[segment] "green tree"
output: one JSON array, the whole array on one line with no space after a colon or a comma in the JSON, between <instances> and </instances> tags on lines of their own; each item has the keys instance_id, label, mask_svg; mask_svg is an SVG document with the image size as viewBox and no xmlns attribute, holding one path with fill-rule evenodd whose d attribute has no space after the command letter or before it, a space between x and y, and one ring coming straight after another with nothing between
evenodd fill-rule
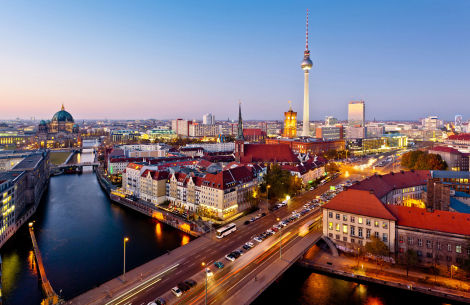
<instances>
[{"instance_id":1,"label":"green tree","mask_svg":"<svg viewBox=\"0 0 470 305\"><path fill-rule=\"evenodd\" d=\"M418 257L417 252L412 249L407 249L403 256L402 260L406 267L407 277L408 277L410 267L416 265L418 262Z\"/></svg>"},{"instance_id":2,"label":"green tree","mask_svg":"<svg viewBox=\"0 0 470 305\"><path fill-rule=\"evenodd\" d=\"M282 169L280 165L275 164L268 168L267 174L264 177L264 181L261 186L260 189L263 193L267 193L268 198L266 199L273 201L283 198L287 195L292 195L296 194L301 187L302 183L301 179L291 175L289 171Z\"/></svg>"},{"instance_id":3,"label":"green tree","mask_svg":"<svg viewBox=\"0 0 470 305\"><path fill-rule=\"evenodd\" d=\"M377 237L373 236L370 241L366 243L365 247L365 251L376 257L376 259L377 265L380 257L388 256L390 252L389 253L389 249L385 243Z\"/></svg>"}]
</instances>

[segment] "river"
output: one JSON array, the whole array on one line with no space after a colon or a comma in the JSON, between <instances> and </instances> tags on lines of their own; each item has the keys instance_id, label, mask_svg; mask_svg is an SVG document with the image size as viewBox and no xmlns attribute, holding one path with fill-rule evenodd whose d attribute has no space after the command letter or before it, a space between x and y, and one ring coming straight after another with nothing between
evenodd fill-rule
<instances>
[{"instance_id":1,"label":"river","mask_svg":"<svg viewBox=\"0 0 470 305\"><path fill-rule=\"evenodd\" d=\"M65 299L69 299L106 281L122 273L123 262L123 236L131 238L126 247L126 264L129 269L140 265L166 252L190 241L190 236L131 210L112 204L101 189L94 174L89 170L80 175L64 175L51 178L49 188L36 214L32 218L39 246L42 253L47 275L54 289ZM333 304L343 305L348 304L444 304L441 300L381 286L360 284L316 273L294 266L256 300L255 305L270 304L310 304L314 305ZM0 251L3 261L3 304L12 305L36 305L40 303L42 295L28 230L25 225ZM85 162L94 160L91 152L76 156Z\"/></svg>"}]
</instances>

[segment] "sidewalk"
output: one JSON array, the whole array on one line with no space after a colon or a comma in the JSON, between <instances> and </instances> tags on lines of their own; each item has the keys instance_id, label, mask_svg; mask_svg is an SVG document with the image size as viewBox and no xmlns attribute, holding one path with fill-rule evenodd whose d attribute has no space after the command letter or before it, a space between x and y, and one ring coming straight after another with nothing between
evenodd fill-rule
<instances>
[{"instance_id":1,"label":"sidewalk","mask_svg":"<svg viewBox=\"0 0 470 305\"><path fill-rule=\"evenodd\" d=\"M303 260L302 264L319 270L335 274L377 283L415 291L460 301L470 303L470 284L467 282L437 275L436 276L414 270L410 270L407 278L406 269L396 266L385 265L382 270L374 263L362 260L359 260L359 265L357 259L342 255L338 257L334 257L328 253L321 251L314 251L312 256L307 260Z\"/></svg>"}]
</instances>

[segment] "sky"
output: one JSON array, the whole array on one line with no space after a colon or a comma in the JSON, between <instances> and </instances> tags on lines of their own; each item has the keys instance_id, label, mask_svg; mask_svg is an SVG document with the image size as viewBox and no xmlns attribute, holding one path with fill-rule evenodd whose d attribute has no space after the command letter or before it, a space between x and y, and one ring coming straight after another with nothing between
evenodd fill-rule
<instances>
[{"instance_id":1,"label":"sky","mask_svg":"<svg viewBox=\"0 0 470 305\"><path fill-rule=\"evenodd\" d=\"M449 121L456 114L464 114L464 120L470 119L470 0L316 1L216 1L144 1L104 1L92 0L70 1L40 1L6 0L0 2L0 119L23 118L50 119L63 103L75 119L169 119L173 118L202 119L203 114L210 112L218 119L236 119L239 99L246 119L282 119L290 100L301 119L303 100L303 72L300 67L305 46L305 10L310 9L309 30L309 46L314 66L310 73L310 118L317 121L329 115L343 119L347 118L347 103L352 100L365 100L367 120L411 120L434 114Z\"/></svg>"}]
</instances>

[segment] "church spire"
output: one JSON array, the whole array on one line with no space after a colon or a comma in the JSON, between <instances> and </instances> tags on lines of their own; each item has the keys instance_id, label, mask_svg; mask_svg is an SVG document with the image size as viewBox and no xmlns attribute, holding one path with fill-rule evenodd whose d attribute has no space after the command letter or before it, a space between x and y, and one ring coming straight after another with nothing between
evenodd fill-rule
<instances>
[{"instance_id":1,"label":"church spire","mask_svg":"<svg viewBox=\"0 0 470 305\"><path fill-rule=\"evenodd\" d=\"M241 102L239 102L239 113L238 124L238 128L236 140L243 141L244 141L243 130L243 125L241 109Z\"/></svg>"}]
</instances>

